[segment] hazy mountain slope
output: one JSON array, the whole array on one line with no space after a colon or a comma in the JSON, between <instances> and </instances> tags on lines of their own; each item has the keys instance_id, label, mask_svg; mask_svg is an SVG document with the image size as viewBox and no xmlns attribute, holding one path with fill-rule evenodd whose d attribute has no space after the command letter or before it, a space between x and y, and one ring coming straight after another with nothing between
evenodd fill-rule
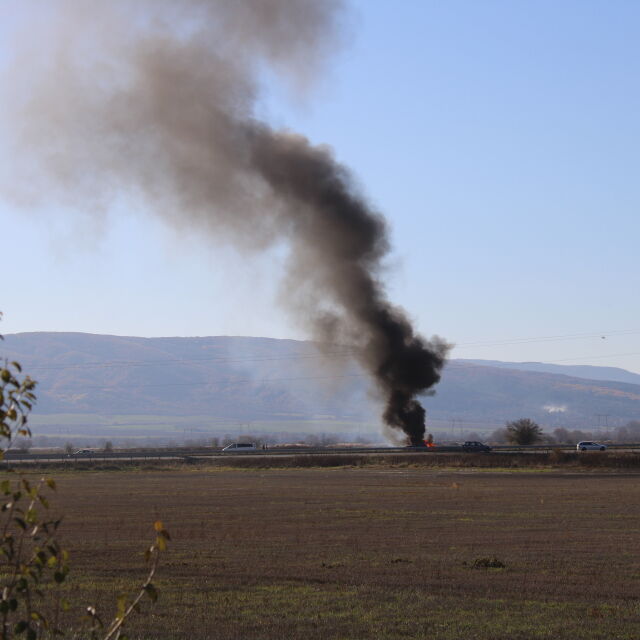
<instances>
[{"instance_id":1,"label":"hazy mountain slope","mask_svg":"<svg viewBox=\"0 0 640 640\"><path fill-rule=\"evenodd\" d=\"M367 406L362 375L338 349L325 359L313 343L262 338L207 337L203 338L145 338L69 333L27 333L8 335L1 347L6 358L20 360L25 370L38 380L38 413L143 413L185 415L208 414L238 418L252 418L285 415L317 414L362 415Z\"/></svg>"},{"instance_id":2,"label":"hazy mountain slope","mask_svg":"<svg viewBox=\"0 0 640 640\"><path fill-rule=\"evenodd\" d=\"M429 402L432 416L449 412L451 417L457 417L502 422L518 417L526 416L545 424L571 426L591 426L597 423L597 415L609 415L608 424L623 424L627 421L640 418L640 385L603 381L594 381L563 375L484 366L452 360L450 367L439 386L437 395Z\"/></svg>"},{"instance_id":3,"label":"hazy mountain slope","mask_svg":"<svg viewBox=\"0 0 640 640\"><path fill-rule=\"evenodd\" d=\"M236 420L300 419L322 415L342 419L378 421L379 411L369 392L369 380L342 349L333 347L325 358L312 342L236 337L167 338L145 338L69 333L29 333L8 335L0 347L3 356L20 361L26 371L39 381L37 410L39 414L64 413L101 414L208 415ZM479 363L455 359L446 366L435 396L424 398L430 421L446 425L454 420L482 424L495 423L526 416L548 425L593 426L599 413L608 415L608 425L621 424L640 417L640 385L621 382L599 381L553 373L517 369L510 363Z\"/></svg>"},{"instance_id":4,"label":"hazy mountain slope","mask_svg":"<svg viewBox=\"0 0 640 640\"><path fill-rule=\"evenodd\" d=\"M640 385L640 374L634 373L621 368L586 365L565 365L536 362L504 362L491 360L469 359L463 359L456 362L476 364L484 366L550 373L594 380L621 382Z\"/></svg>"}]
</instances>

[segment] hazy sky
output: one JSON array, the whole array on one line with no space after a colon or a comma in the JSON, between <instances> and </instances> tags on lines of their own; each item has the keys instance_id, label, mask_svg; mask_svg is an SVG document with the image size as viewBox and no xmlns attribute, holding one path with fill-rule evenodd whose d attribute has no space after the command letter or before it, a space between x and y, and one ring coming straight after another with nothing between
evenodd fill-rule
<instances>
[{"instance_id":1,"label":"hazy sky","mask_svg":"<svg viewBox=\"0 0 640 640\"><path fill-rule=\"evenodd\" d=\"M353 7L348 46L336 56L318 87L304 103L294 102L275 86L259 109L272 124L298 130L315 142L330 144L339 160L350 166L369 199L390 220L394 249L388 268L389 295L407 310L423 333L440 335L457 344L452 356L620 366L640 373L640 272L636 262L640 235L640 87L640 41L637 37L640 3L630 0L433 0L359 0ZM45 330L152 336L239 335L306 338L277 303L281 256L277 251L255 258L164 227L122 201L104 226L92 227L82 217L55 209L26 212L0 200L3 274L0 295L3 333ZM0 42L13 27L12 14L21 9L19 0L6 0L0 7ZM0 99L12 88L0 85ZM0 150L0 164L12 159Z\"/></svg>"}]
</instances>

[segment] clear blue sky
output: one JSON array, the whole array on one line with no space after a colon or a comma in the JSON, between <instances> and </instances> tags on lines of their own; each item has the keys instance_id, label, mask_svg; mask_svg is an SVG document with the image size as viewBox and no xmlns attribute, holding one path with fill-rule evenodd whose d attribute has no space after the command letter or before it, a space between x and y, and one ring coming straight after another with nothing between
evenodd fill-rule
<instances>
[{"instance_id":1,"label":"clear blue sky","mask_svg":"<svg viewBox=\"0 0 640 640\"><path fill-rule=\"evenodd\" d=\"M332 145L338 159L351 167L369 198L389 219L394 247L388 274L390 296L407 310L424 334L439 334L457 344L452 356L620 366L640 373L640 271L637 258L640 235L640 87L639 3L631 0L402 0L361 0L355 3L350 42L332 63L318 89L305 104L291 104L275 89L261 108L273 123L298 130L317 142ZM277 305L278 255L247 258L228 248L206 246L198 237L182 237L122 205L103 228L93 229L78 216L52 209L28 214L0 201L4 273L0 293L4 333L40 330L73 331L149 336L246 335L306 338ZM0 37L12 28L9 14L19 6L18 0L6 0L0 10ZM0 152L0 163L12 161Z\"/></svg>"}]
</instances>

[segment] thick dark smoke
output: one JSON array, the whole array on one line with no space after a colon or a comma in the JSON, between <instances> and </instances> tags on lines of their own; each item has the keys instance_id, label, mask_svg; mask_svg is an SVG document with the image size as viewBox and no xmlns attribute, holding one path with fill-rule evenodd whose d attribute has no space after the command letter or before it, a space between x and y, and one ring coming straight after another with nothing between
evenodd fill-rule
<instances>
[{"instance_id":1,"label":"thick dark smoke","mask_svg":"<svg viewBox=\"0 0 640 640\"><path fill-rule=\"evenodd\" d=\"M319 341L348 345L373 378L385 403L384 420L389 426L402 430L413 445L423 442L426 412L416 398L438 382L448 347L441 339L428 341L415 334L404 312L390 304L380 279L382 262L390 249L385 221L356 190L348 170L334 160L329 149L311 145L304 137L274 129L258 120L260 85L270 77L284 79L291 90L304 92L340 39L343 8L340 0L144 0L97 3L93 0L32 1L31 11L44 11L45 17L36 25L28 20L22 35L39 46L26 52L15 42L14 75L4 74L12 89L5 117L11 123L18 165L10 184L30 185L22 196L39 192L90 211L105 211L113 198L128 198L180 227L189 226L249 249L261 249L286 238L290 247L290 261L285 283L288 304L306 323Z\"/></svg>"}]
</instances>

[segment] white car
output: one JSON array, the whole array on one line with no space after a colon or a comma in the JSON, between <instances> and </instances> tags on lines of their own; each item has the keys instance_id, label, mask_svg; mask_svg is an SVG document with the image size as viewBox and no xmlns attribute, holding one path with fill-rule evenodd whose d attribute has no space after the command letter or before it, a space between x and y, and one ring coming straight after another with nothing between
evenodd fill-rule
<instances>
[{"instance_id":1,"label":"white car","mask_svg":"<svg viewBox=\"0 0 640 640\"><path fill-rule=\"evenodd\" d=\"M87 456L91 456L95 454L95 451L90 449L79 449L72 453L68 454L69 456L74 457L78 456L79 457Z\"/></svg>"},{"instance_id":2,"label":"white car","mask_svg":"<svg viewBox=\"0 0 640 640\"><path fill-rule=\"evenodd\" d=\"M579 451L595 450L604 451L607 449L606 445L595 442L589 441L583 441L576 444L576 449Z\"/></svg>"},{"instance_id":3,"label":"white car","mask_svg":"<svg viewBox=\"0 0 640 640\"><path fill-rule=\"evenodd\" d=\"M239 452L237 453L252 451L256 451L258 446L254 443L234 443L227 446L222 449L223 452Z\"/></svg>"}]
</instances>

